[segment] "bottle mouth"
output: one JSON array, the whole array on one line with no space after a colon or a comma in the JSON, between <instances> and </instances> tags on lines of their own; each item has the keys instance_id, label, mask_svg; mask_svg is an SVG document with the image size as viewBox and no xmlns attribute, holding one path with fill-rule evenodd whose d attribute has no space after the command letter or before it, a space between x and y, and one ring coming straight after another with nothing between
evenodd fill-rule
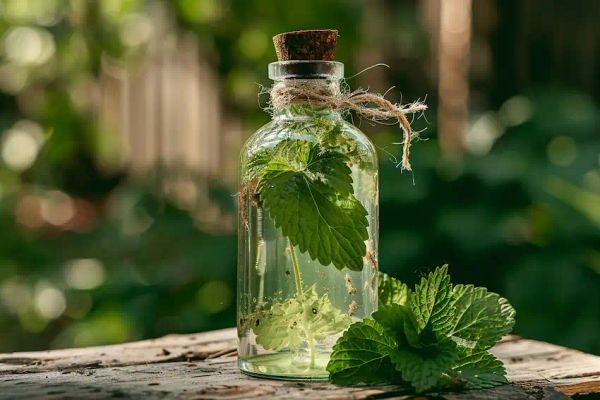
<instances>
[{"instance_id":1,"label":"bottle mouth","mask_svg":"<svg viewBox=\"0 0 600 400\"><path fill-rule=\"evenodd\" d=\"M283 61L273 62L268 65L268 77L273 80L294 79L342 79L344 76L344 64L336 61L306 60L292 60L288 61Z\"/></svg>"}]
</instances>

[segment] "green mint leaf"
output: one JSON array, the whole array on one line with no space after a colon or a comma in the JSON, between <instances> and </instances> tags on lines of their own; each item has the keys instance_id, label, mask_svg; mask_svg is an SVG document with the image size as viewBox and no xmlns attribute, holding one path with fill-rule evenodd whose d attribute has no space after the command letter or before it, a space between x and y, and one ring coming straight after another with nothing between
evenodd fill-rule
<instances>
[{"instance_id":1,"label":"green mint leaf","mask_svg":"<svg viewBox=\"0 0 600 400\"><path fill-rule=\"evenodd\" d=\"M336 148L340 146L345 143L345 138L342 136L343 132L343 127L342 123L338 122L332 122L324 120L317 125L315 125L314 131L316 134L321 145L330 148Z\"/></svg>"},{"instance_id":2,"label":"green mint leaf","mask_svg":"<svg viewBox=\"0 0 600 400\"><path fill-rule=\"evenodd\" d=\"M346 133L344 129L344 122L338 121L322 120L314 124L310 129L317 137L321 146L326 148L335 150L343 154L348 157L350 162L357 164L364 168L369 166L372 162L363 146L359 145L359 142Z\"/></svg>"},{"instance_id":3,"label":"green mint leaf","mask_svg":"<svg viewBox=\"0 0 600 400\"><path fill-rule=\"evenodd\" d=\"M279 170L288 170L304 172L314 180L318 180L325 184L332 192L342 196L353 194L351 171L347 164L349 160L343 153L329 149L322 149L318 144L308 141L287 139L280 142L272 149L259 151L249 160L246 169L252 171Z\"/></svg>"},{"instance_id":4,"label":"green mint leaf","mask_svg":"<svg viewBox=\"0 0 600 400\"><path fill-rule=\"evenodd\" d=\"M273 157L263 171L257 188L264 206L276 225L291 242L294 246L298 246L301 252L308 252L312 259L318 259L322 265L332 264L339 269L346 267L352 270L362 270L366 246L364 242L368 239L368 228L367 212L362 205L352 194L350 169L346 164L346 157L336 152L318 151L318 144L300 140L284 140L275 147Z\"/></svg>"},{"instance_id":5,"label":"green mint leaf","mask_svg":"<svg viewBox=\"0 0 600 400\"><path fill-rule=\"evenodd\" d=\"M505 376L506 372L503 363L491 354L486 351L480 351L461 358L454 366L453 371L450 375L456 381L469 389L482 389L497 386L508 383Z\"/></svg>"},{"instance_id":6,"label":"green mint leaf","mask_svg":"<svg viewBox=\"0 0 600 400\"><path fill-rule=\"evenodd\" d=\"M505 320L506 325L507 325L502 334L503 336L509 334L512 330L516 321L516 311L507 299L503 297L498 297L498 301L500 305L500 311Z\"/></svg>"},{"instance_id":7,"label":"green mint leaf","mask_svg":"<svg viewBox=\"0 0 600 400\"><path fill-rule=\"evenodd\" d=\"M353 193L351 170L347 165L348 159L345 155L336 151L328 150L322 150L318 145L311 145L307 161L307 170L316 174L317 178L322 180L338 195L343 196L352 195Z\"/></svg>"},{"instance_id":8,"label":"green mint leaf","mask_svg":"<svg viewBox=\"0 0 600 400\"><path fill-rule=\"evenodd\" d=\"M391 359L397 370L401 374L402 380L409 382L415 389L419 393L427 391L436 385L442 376L444 374L450 371L453 365L459 358L456 344L450 340L442 340L436 344L420 348L401 346L391 353Z\"/></svg>"},{"instance_id":9,"label":"green mint leaf","mask_svg":"<svg viewBox=\"0 0 600 400\"><path fill-rule=\"evenodd\" d=\"M463 388L486 388L506 383L505 370L502 363L487 351L496 341L509 332L514 324L515 312L507 300L482 288L477 288L471 285L457 285L453 287L447 272L447 265L438 268L420 281L413 292L398 281L381 274L379 291L382 300L377 311L373 315L378 341L388 340L393 350L385 349L397 373L387 373L381 381L410 383L417 392ZM371 370L354 369L351 376L342 375L347 379L340 379L338 383L345 384L376 381ZM344 356L369 345L354 339L354 335L344 335L343 345L339 339L340 349L351 349Z\"/></svg>"},{"instance_id":10,"label":"green mint leaf","mask_svg":"<svg viewBox=\"0 0 600 400\"><path fill-rule=\"evenodd\" d=\"M272 156L272 149L262 149L257 152L251 157L248 160L245 167L245 174L244 180L247 181L258 178L261 173L266 167L271 160Z\"/></svg>"},{"instance_id":11,"label":"green mint leaf","mask_svg":"<svg viewBox=\"0 0 600 400\"><path fill-rule=\"evenodd\" d=\"M372 317L383 327L386 332L394 337L400 346L407 345L418 347L421 346L417 325L411 310L406 306L395 304L380 306L377 311L373 313Z\"/></svg>"},{"instance_id":12,"label":"green mint leaf","mask_svg":"<svg viewBox=\"0 0 600 400\"><path fill-rule=\"evenodd\" d=\"M303 310L302 303L297 299L292 299L286 302L278 302L273 304L269 310L258 312L255 317L252 326L253 331L257 335L256 342L264 348L268 350L274 350L278 351L284 348L288 348L293 351L298 350L306 338L306 335L299 325L301 321Z\"/></svg>"},{"instance_id":13,"label":"green mint leaf","mask_svg":"<svg viewBox=\"0 0 600 400\"><path fill-rule=\"evenodd\" d=\"M345 313L332 306L327 294L319 297L313 285L305 291L303 296L273 304L270 309L258 313L253 323L253 331L257 335L256 342L266 349L278 351L286 347L293 351L298 350L306 340L322 340L341 332L351 324L351 318Z\"/></svg>"},{"instance_id":14,"label":"green mint leaf","mask_svg":"<svg viewBox=\"0 0 600 400\"><path fill-rule=\"evenodd\" d=\"M410 291L407 285L383 272L379 272L378 297L379 306L395 304L403 305L407 303L409 297Z\"/></svg>"},{"instance_id":15,"label":"green mint leaf","mask_svg":"<svg viewBox=\"0 0 600 400\"><path fill-rule=\"evenodd\" d=\"M432 331L443 333L449 329L453 318L453 311L450 303L452 288L447 270L447 265L437 268L426 277L422 278L419 284L416 285L414 293L410 298L410 305L420 330L430 327Z\"/></svg>"},{"instance_id":16,"label":"green mint leaf","mask_svg":"<svg viewBox=\"0 0 600 400\"><path fill-rule=\"evenodd\" d=\"M304 292L303 311L306 327L304 328L306 332L310 332L313 339L318 340L323 340L339 333L348 328L352 322L351 317L346 313L333 306L328 298L327 294L319 297L317 293L314 285Z\"/></svg>"},{"instance_id":17,"label":"green mint leaf","mask_svg":"<svg viewBox=\"0 0 600 400\"><path fill-rule=\"evenodd\" d=\"M507 300L492 292L488 292L486 288L478 287L471 285L457 285L453 287L451 304L455 311L451 327L448 333L461 347L486 350L492 346L503 336L510 332L515 322L515 311Z\"/></svg>"},{"instance_id":18,"label":"green mint leaf","mask_svg":"<svg viewBox=\"0 0 600 400\"><path fill-rule=\"evenodd\" d=\"M401 337L402 338L404 336L405 324L410 317L410 310L406 306L390 304L392 305L387 305L379 306L377 311L372 314L373 319L376 321L386 330Z\"/></svg>"},{"instance_id":19,"label":"green mint leaf","mask_svg":"<svg viewBox=\"0 0 600 400\"><path fill-rule=\"evenodd\" d=\"M396 348L396 344L392 337L385 334L383 328L374 320L367 319L351 325L347 331L340 337L334 346L327 369L330 374L329 378L332 383L343 385L376 384L393 382L390 374L394 369L389 356Z\"/></svg>"}]
</instances>

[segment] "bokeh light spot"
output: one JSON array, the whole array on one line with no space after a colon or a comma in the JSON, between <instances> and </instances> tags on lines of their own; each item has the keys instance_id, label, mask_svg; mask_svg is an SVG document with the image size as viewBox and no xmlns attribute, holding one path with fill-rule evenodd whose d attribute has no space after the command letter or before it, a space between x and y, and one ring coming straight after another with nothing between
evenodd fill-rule
<instances>
[{"instance_id":1,"label":"bokeh light spot","mask_svg":"<svg viewBox=\"0 0 600 400\"><path fill-rule=\"evenodd\" d=\"M59 0L3 0L1 3L2 13L5 19L14 23L29 23L34 22L41 25L49 26L57 23L61 14L59 8Z\"/></svg>"},{"instance_id":2,"label":"bokeh light spot","mask_svg":"<svg viewBox=\"0 0 600 400\"><path fill-rule=\"evenodd\" d=\"M86 290L93 289L99 286L104 282L105 276L105 271L104 267L100 261L96 259L79 259L69 262L65 267L65 280L69 286L75 289Z\"/></svg>"},{"instance_id":3,"label":"bokeh light spot","mask_svg":"<svg viewBox=\"0 0 600 400\"><path fill-rule=\"evenodd\" d=\"M20 67L16 65L8 63L0 66L0 89L8 93L13 94L19 93L23 89L27 83L28 78L28 74L27 70Z\"/></svg>"},{"instance_id":4,"label":"bokeh light spot","mask_svg":"<svg viewBox=\"0 0 600 400\"><path fill-rule=\"evenodd\" d=\"M55 54L55 45L52 35L46 29L27 27L16 27L10 29L4 37L4 46L7 59L17 64L24 65L39 65L48 61Z\"/></svg>"},{"instance_id":5,"label":"bokeh light spot","mask_svg":"<svg viewBox=\"0 0 600 400\"><path fill-rule=\"evenodd\" d=\"M547 155L551 163L560 166L569 166L576 160L577 150L576 144L573 138L566 136L557 136L551 140L547 147Z\"/></svg>"},{"instance_id":6,"label":"bokeh light spot","mask_svg":"<svg viewBox=\"0 0 600 400\"><path fill-rule=\"evenodd\" d=\"M514 96L505 101L499 109L498 114L501 121L503 123L507 126L514 126L522 124L531 118L532 114L532 105L530 100L524 96Z\"/></svg>"},{"instance_id":7,"label":"bokeh light spot","mask_svg":"<svg viewBox=\"0 0 600 400\"><path fill-rule=\"evenodd\" d=\"M239 39L239 44L238 46L242 54L251 59L256 60L263 56L268 49L269 45L269 39L266 33L258 29L251 29L242 33Z\"/></svg>"},{"instance_id":8,"label":"bokeh light spot","mask_svg":"<svg viewBox=\"0 0 600 400\"><path fill-rule=\"evenodd\" d=\"M217 313L229 307L232 302L232 291L228 284L222 281L214 280L203 285L198 292L197 297L200 307L204 310L210 313Z\"/></svg>"},{"instance_id":9,"label":"bokeh light spot","mask_svg":"<svg viewBox=\"0 0 600 400\"><path fill-rule=\"evenodd\" d=\"M59 290L51 286L44 285L40 285L36 290L35 299L34 301L36 309L41 316L49 320L55 319L61 316L66 309L67 303L64 294Z\"/></svg>"},{"instance_id":10,"label":"bokeh light spot","mask_svg":"<svg viewBox=\"0 0 600 400\"><path fill-rule=\"evenodd\" d=\"M38 228L44 225L44 221L41 215L41 202L38 196L32 195L25 195L16 204L14 211L16 221L27 228Z\"/></svg>"},{"instance_id":11,"label":"bokeh light spot","mask_svg":"<svg viewBox=\"0 0 600 400\"><path fill-rule=\"evenodd\" d=\"M75 213L73 202L69 196L60 191L53 190L46 192L41 202L41 215L44 220L53 225L58 226L64 225L71 221Z\"/></svg>"},{"instance_id":12,"label":"bokeh light spot","mask_svg":"<svg viewBox=\"0 0 600 400\"><path fill-rule=\"evenodd\" d=\"M179 0L178 3L180 9L186 20L199 23L203 22L205 23L214 21L220 18L224 13L228 5L228 2L224 0Z\"/></svg>"},{"instance_id":13,"label":"bokeh light spot","mask_svg":"<svg viewBox=\"0 0 600 400\"><path fill-rule=\"evenodd\" d=\"M467 133L465 141L467 149L473 154L478 155L484 155L488 153L496 140L503 132L503 128L494 112L487 112L477 119L473 124L471 128Z\"/></svg>"},{"instance_id":14,"label":"bokeh light spot","mask_svg":"<svg viewBox=\"0 0 600 400\"><path fill-rule=\"evenodd\" d=\"M4 307L9 313L16 314L23 312L31 306L32 292L31 288L25 284L12 279L9 279L0 286L0 299Z\"/></svg>"},{"instance_id":15,"label":"bokeh light spot","mask_svg":"<svg viewBox=\"0 0 600 400\"><path fill-rule=\"evenodd\" d=\"M153 31L152 21L145 15L136 13L132 13L123 18L122 24L119 33L122 41L125 45L133 47L141 45L148 41L151 38Z\"/></svg>"},{"instance_id":16,"label":"bokeh light spot","mask_svg":"<svg viewBox=\"0 0 600 400\"><path fill-rule=\"evenodd\" d=\"M31 121L22 120L16 123L12 128L5 132L2 143L2 148L1 152L2 158L8 167L18 172L24 171L31 166L34 162L44 141L42 129L39 125Z\"/></svg>"}]
</instances>

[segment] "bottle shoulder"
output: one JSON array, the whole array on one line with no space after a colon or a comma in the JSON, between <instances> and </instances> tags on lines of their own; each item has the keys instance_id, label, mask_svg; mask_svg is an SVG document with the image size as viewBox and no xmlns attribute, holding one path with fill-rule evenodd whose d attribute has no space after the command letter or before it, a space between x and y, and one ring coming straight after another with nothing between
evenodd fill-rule
<instances>
[{"instance_id":1,"label":"bottle shoulder","mask_svg":"<svg viewBox=\"0 0 600 400\"><path fill-rule=\"evenodd\" d=\"M283 127L274 120L272 120L259 128L246 140L242 147L242 156L246 153L251 154L262 149L273 147L278 143L286 138L286 133L281 130Z\"/></svg>"},{"instance_id":2,"label":"bottle shoulder","mask_svg":"<svg viewBox=\"0 0 600 400\"><path fill-rule=\"evenodd\" d=\"M377 164L377 154L374 146L370 139L359 128L342 118L328 119L304 118L300 119L275 119L264 125L248 138L243 147L241 153L243 160L264 149L274 148L279 143L284 140L302 140L319 144L325 149L335 149L347 155L352 159L360 159L362 163L367 163L376 168Z\"/></svg>"}]
</instances>

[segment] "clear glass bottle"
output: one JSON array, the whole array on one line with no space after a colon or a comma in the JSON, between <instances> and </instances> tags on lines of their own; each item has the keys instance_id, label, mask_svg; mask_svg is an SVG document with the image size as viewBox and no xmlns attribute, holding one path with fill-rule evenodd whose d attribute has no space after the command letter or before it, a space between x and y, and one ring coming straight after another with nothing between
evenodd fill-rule
<instances>
[{"instance_id":1,"label":"clear glass bottle","mask_svg":"<svg viewBox=\"0 0 600 400\"><path fill-rule=\"evenodd\" d=\"M328 378L326 367L334 343L350 323L370 316L377 307L378 195L377 157L374 147L368 138L353 125L345 121L339 112L326 107L319 107L297 100L288 105L273 109L273 119L249 138L242 150L239 201L238 306L239 368L248 374L283 379L319 380ZM343 63L331 61L284 61L269 64L269 78L282 85L309 83L312 87L339 94L343 70ZM312 230L316 225L325 230ZM360 234L357 247L356 232Z\"/></svg>"}]
</instances>

